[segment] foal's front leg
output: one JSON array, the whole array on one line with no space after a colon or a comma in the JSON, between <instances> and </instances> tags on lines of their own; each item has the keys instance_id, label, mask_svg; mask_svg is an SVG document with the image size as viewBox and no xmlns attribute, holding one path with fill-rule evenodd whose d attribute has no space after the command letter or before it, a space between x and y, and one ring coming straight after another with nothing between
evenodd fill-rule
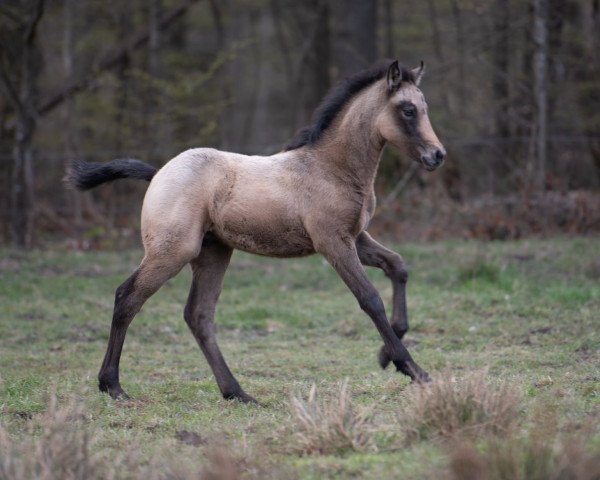
<instances>
[{"instance_id":1,"label":"foal's front leg","mask_svg":"<svg viewBox=\"0 0 600 480\"><path fill-rule=\"evenodd\" d=\"M398 370L409 376L415 381L428 381L430 377L414 361L408 351L390 325L387 319L383 302L377 291L368 278L361 264L355 244L351 241L346 242L341 239L337 241L331 239L324 245L319 246L318 250L335 269L357 299L361 309L369 315L379 332L384 342L385 351Z\"/></svg>"},{"instance_id":2,"label":"foal's front leg","mask_svg":"<svg viewBox=\"0 0 600 480\"><path fill-rule=\"evenodd\" d=\"M374 267L382 269L391 281L393 290L393 311L391 321L391 327L400 340L402 339L408 330L408 318L406 300L406 285L408 276L403 259L400 255L386 248L374 240L368 233L363 231L359 235L356 240L356 246L358 255L362 264L368 266ZM379 356L379 360L381 367L385 369L389 364L391 359L386 348L382 347Z\"/></svg>"},{"instance_id":3,"label":"foal's front leg","mask_svg":"<svg viewBox=\"0 0 600 480\"><path fill-rule=\"evenodd\" d=\"M391 281L393 290L393 310L391 322L392 328L401 340L408 330L408 318L406 302L406 286L408 278L408 273L405 267L404 261L400 255L388 249L373 239L367 232L363 231L359 235L356 240L356 246L359 258L363 265L374 267L382 269Z\"/></svg>"}]
</instances>

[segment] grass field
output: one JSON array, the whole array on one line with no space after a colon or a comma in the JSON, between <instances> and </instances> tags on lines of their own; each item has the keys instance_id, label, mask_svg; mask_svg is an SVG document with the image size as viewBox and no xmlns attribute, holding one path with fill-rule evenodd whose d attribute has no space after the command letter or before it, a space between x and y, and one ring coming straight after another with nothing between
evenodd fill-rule
<instances>
[{"instance_id":1,"label":"grass field","mask_svg":"<svg viewBox=\"0 0 600 480\"><path fill-rule=\"evenodd\" d=\"M121 364L121 384L133 399L115 402L97 392L96 378L108 337L114 290L138 264L142 252L24 252L0 250L0 456L0 471L33 462L36 456L23 453L34 444L40 449L62 437L86 444L82 455L113 469L117 478L132 478L151 471L156 478L189 478L199 471L207 478L235 478L238 471L259 478L442 478L452 467L451 443L469 434L459 430L448 439L433 426L426 435L408 436L406 413L417 387L392 370L380 371L375 358L381 342L373 326L333 271L319 256L295 260L276 260L235 253L217 311L218 337L226 359L245 390L263 403L260 407L222 400L210 371L182 317L191 275L188 268L150 299L129 329ZM405 341L417 361L442 382L452 378L452 388L474 372L487 372L484 389L509 388L518 399L510 433L481 433L471 437L473 448L483 456L496 434L525 439L542 424L566 434L585 432L584 451L600 451L600 240L592 238L559 238L500 243L452 242L398 246L410 269L408 300L411 328ZM341 385L346 379L352 410L340 420L342 431L366 439L327 450L301 420L302 413L315 416L320 425L345 407ZM380 271L368 269L387 306L391 303L391 285ZM311 404L307 399L314 383L317 397ZM327 411L328 401L337 406ZM318 446L310 452L307 443Z\"/></svg>"}]
</instances>

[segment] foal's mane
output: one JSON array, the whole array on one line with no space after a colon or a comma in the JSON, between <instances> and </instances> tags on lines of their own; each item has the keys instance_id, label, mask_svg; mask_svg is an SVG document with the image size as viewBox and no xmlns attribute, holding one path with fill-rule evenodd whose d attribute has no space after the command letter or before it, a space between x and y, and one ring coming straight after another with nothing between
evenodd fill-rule
<instances>
[{"instance_id":1,"label":"foal's mane","mask_svg":"<svg viewBox=\"0 0 600 480\"><path fill-rule=\"evenodd\" d=\"M312 114L311 124L300 129L286 145L284 151L294 150L304 146L316 143L330 125L336 116L355 95L365 88L384 77L393 61L389 60L382 60L370 68L358 72L346 78L333 87ZM415 77L411 70L399 64L403 82L415 83Z\"/></svg>"}]
</instances>

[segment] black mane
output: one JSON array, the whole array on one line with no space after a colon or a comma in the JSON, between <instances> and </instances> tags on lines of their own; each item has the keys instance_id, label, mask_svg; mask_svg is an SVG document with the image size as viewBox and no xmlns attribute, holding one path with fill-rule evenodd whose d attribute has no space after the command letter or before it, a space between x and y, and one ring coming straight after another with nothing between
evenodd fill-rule
<instances>
[{"instance_id":1,"label":"black mane","mask_svg":"<svg viewBox=\"0 0 600 480\"><path fill-rule=\"evenodd\" d=\"M313 144L320 139L323 133L330 125L336 116L354 95L375 82L386 76L388 69L393 62L389 60L379 62L372 67L356 73L343 80L331 89L313 113L311 124L300 129L285 147L284 151L294 150L309 144ZM410 69L400 66L403 81L415 84L415 78Z\"/></svg>"}]
</instances>

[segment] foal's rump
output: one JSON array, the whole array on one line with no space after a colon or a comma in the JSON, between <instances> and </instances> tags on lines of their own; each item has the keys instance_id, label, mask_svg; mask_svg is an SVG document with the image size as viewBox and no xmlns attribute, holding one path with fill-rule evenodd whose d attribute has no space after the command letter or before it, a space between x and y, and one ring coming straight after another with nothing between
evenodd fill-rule
<instances>
[{"instance_id":1,"label":"foal's rump","mask_svg":"<svg viewBox=\"0 0 600 480\"><path fill-rule=\"evenodd\" d=\"M146 193L142 207L141 220L142 241L147 255L165 255L177 257L183 261L193 258L199 253L203 235L206 231L209 223L207 206L216 180L213 170L218 151L210 149L194 149L183 152L164 165L154 177Z\"/></svg>"}]
</instances>

